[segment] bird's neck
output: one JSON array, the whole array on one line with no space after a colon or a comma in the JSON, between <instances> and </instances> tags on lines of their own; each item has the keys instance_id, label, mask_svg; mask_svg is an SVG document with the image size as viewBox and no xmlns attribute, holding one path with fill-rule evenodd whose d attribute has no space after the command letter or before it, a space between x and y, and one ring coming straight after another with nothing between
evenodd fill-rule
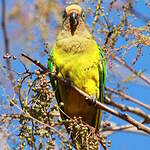
<instances>
[{"instance_id":1,"label":"bird's neck","mask_svg":"<svg viewBox=\"0 0 150 150\"><path fill-rule=\"evenodd\" d=\"M65 53L70 54L68 53L75 55L73 54L82 53L82 56L85 52L85 55L88 51L88 53L92 53L91 49L93 44L97 44L96 43L93 39L92 36L87 37L76 35L72 36L68 36L68 37L63 39L61 38L62 39L57 39L56 44L57 47L59 51L59 53Z\"/></svg>"}]
</instances>

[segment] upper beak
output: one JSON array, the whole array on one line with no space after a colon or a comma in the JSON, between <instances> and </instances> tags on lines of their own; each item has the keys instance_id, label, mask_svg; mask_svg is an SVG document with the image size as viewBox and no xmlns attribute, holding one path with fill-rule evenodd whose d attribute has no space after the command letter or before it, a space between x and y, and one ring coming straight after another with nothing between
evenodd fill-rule
<instances>
[{"instance_id":1,"label":"upper beak","mask_svg":"<svg viewBox=\"0 0 150 150\"><path fill-rule=\"evenodd\" d=\"M76 27L78 24L78 14L76 12L72 12L70 15L70 25L72 29L76 28Z\"/></svg>"}]
</instances>

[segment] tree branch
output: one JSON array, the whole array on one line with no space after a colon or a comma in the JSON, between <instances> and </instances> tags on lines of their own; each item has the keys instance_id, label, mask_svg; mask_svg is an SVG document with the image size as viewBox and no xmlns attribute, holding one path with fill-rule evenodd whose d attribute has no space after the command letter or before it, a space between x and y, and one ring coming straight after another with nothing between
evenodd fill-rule
<instances>
[{"instance_id":1,"label":"tree branch","mask_svg":"<svg viewBox=\"0 0 150 150\"><path fill-rule=\"evenodd\" d=\"M126 67L128 69L134 74L138 77L140 78L148 84L150 84L150 79L143 74L141 73L136 72L135 70L130 67L127 63L116 56L114 55L112 55L112 58L118 62L122 65Z\"/></svg>"},{"instance_id":2,"label":"tree branch","mask_svg":"<svg viewBox=\"0 0 150 150\"><path fill-rule=\"evenodd\" d=\"M102 109L119 118L123 120L128 122L136 127L137 127L137 129L144 131L149 134L150 134L150 128L145 126L145 125L142 124L137 121L128 115L126 114L120 113L115 110L110 108L104 104L100 103L100 102L95 100L94 102L89 95L77 88L78 87L73 86L78 92L84 96L86 101L89 103L89 102L93 104L93 106L94 106L98 109Z\"/></svg>"},{"instance_id":3,"label":"tree branch","mask_svg":"<svg viewBox=\"0 0 150 150\"><path fill-rule=\"evenodd\" d=\"M104 102L109 105L113 106L119 109L124 112L129 112L137 115L138 116L142 117L142 118L148 122L150 122L150 115L148 115L143 111L138 108L128 107L130 106L124 106L126 105L116 103L108 98L109 97L105 97L105 101Z\"/></svg>"},{"instance_id":4,"label":"tree branch","mask_svg":"<svg viewBox=\"0 0 150 150\"><path fill-rule=\"evenodd\" d=\"M150 106L132 97L120 91L115 90L107 86L105 88L106 90L118 95L127 100L135 103L149 110L150 110Z\"/></svg>"},{"instance_id":5,"label":"tree branch","mask_svg":"<svg viewBox=\"0 0 150 150\"><path fill-rule=\"evenodd\" d=\"M8 35L6 27L6 5L5 0L2 0L2 6L1 4L2 8L1 10L2 10L1 14L2 12L2 20L1 24L4 38L5 53L7 55L9 55L9 42ZM13 82L14 78L13 73L11 71L11 63L9 57L8 59L7 57L6 62L8 68L9 78L13 85L15 84Z\"/></svg>"},{"instance_id":6,"label":"tree branch","mask_svg":"<svg viewBox=\"0 0 150 150\"><path fill-rule=\"evenodd\" d=\"M139 134L148 135L148 136L150 135L142 131L138 130L137 129L136 127L130 124L126 125L120 125L122 126L114 125L113 126L106 128L104 128L100 131L106 136L108 136L114 133L119 131L124 132L141 133Z\"/></svg>"},{"instance_id":7,"label":"tree branch","mask_svg":"<svg viewBox=\"0 0 150 150\"><path fill-rule=\"evenodd\" d=\"M87 101L87 103L91 103L92 105L98 109L102 109L121 119L128 122L136 127L137 127L137 129L141 130L149 134L150 134L150 128L148 127L147 127L134 119L128 115L126 114L120 113L115 110L111 108L110 108L104 104L101 103L95 99L92 99L89 95L82 91L72 84L70 86L80 93L82 95L85 97L85 101ZM48 73L49 75L57 80L66 84L66 81L63 79L58 77L57 75L53 74L46 68L41 64L40 63L39 61L38 64L36 60L33 60L28 56L24 54L21 55L23 56L32 62L43 70L43 71Z\"/></svg>"}]
</instances>

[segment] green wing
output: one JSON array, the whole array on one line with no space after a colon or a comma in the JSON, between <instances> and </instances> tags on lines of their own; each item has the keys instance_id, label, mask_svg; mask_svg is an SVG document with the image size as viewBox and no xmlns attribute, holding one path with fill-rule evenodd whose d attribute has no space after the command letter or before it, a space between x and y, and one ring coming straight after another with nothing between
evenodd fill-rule
<instances>
[{"instance_id":1,"label":"green wing","mask_svg":"<svg viewBox=\"0 0 150 150\"><path fill-rule=\"evenodd\" d=\"M53 50L52 50L49 57L48 62L48 68L50 71L51 73L53 70L53 56L54 58Z\"/></svg>"},{"instance_id":2,"label":"green wing","mask_svg":"<svg viewBox=\"0 0 150 150\"><path fill-rule=\"evenodd\" d=\"M106 75L106 61L103 50L99 47L98 46L99 50L100 58L99 73L99 79L100 83L102 83L100 87L100 92L101 90L100 94L102 91L102 97L100 98L102 103L104 102L104 91L105 87Z\"/></svg>"},{"instance_id":3,"label":"green wing","mask_svg":"<svg viewBox=\"0 0 150 150\"><path fill-rule=\"evenodd\" d=\"M54 58L53 54L53 50L52 50L49 56L48 63L48 68L51 73L54 71L53 56ZM52 87L55 92L56 87L55 83L56 85L56 80L52 77L50 75L50 79L52 86Z\"/></svg>"},{"instance_id":4,"label":"green wing","mask_svg":"<svg viewBox=\"0 0 150 150\"><path fill-rule=\"evenodd\" d=\"M99 65L99 95L98 102L99 100L102 104L104 101L104 91L105 87L106 75L106 62L103 50L98 46L100 58ZM95 128L98 130L100 127L102 114L102 110L97 109L99 110L97 110L96 119Z\"/></svg>"},{"instance_id":5,"label":"green wing","mask_svg":"<svg viewBox=\"0 0 150 150\"><path fill-rule=\"evenodd\" d=\"M58 88L58 82L57 84L58 81L52 77L50 77L50 82L51 80L52 87L55 93L55 97L56 97L58 104L61 100L60 95ZM54 54L53 55L53 50L52 50L49 57L48 62L48 68L50 72L55 72L57 75L57 71L56 67L53 62Z\"/></svg>"}]
</instances>

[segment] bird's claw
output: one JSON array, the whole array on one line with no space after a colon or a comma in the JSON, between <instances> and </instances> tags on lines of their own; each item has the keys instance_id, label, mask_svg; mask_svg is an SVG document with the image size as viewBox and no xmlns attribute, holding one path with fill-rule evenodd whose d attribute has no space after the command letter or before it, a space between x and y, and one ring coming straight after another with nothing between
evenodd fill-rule
<instances>
[{"instance_id":1,"label":"bird's claw","mask_svg":"<svg viewBox=\"0 0 150 150\"><path fill-rule=\"evenodd\" d=\"M70 78L67 77L66 80L66 84L65 85L66 89L69 89L71 85L71 81Z\"/></svg>"},{"instance_id":2,"label":"bird's claw","mask_svg":"<svg viewBox=\"0 0 150 150\"><path fill-rule=\"evenodd\" d=\"M88 99L91 100L87 102L91 105L95 105L97 100L96 96L94 95L89 96Z\"/></svg>"}]
</instances>

